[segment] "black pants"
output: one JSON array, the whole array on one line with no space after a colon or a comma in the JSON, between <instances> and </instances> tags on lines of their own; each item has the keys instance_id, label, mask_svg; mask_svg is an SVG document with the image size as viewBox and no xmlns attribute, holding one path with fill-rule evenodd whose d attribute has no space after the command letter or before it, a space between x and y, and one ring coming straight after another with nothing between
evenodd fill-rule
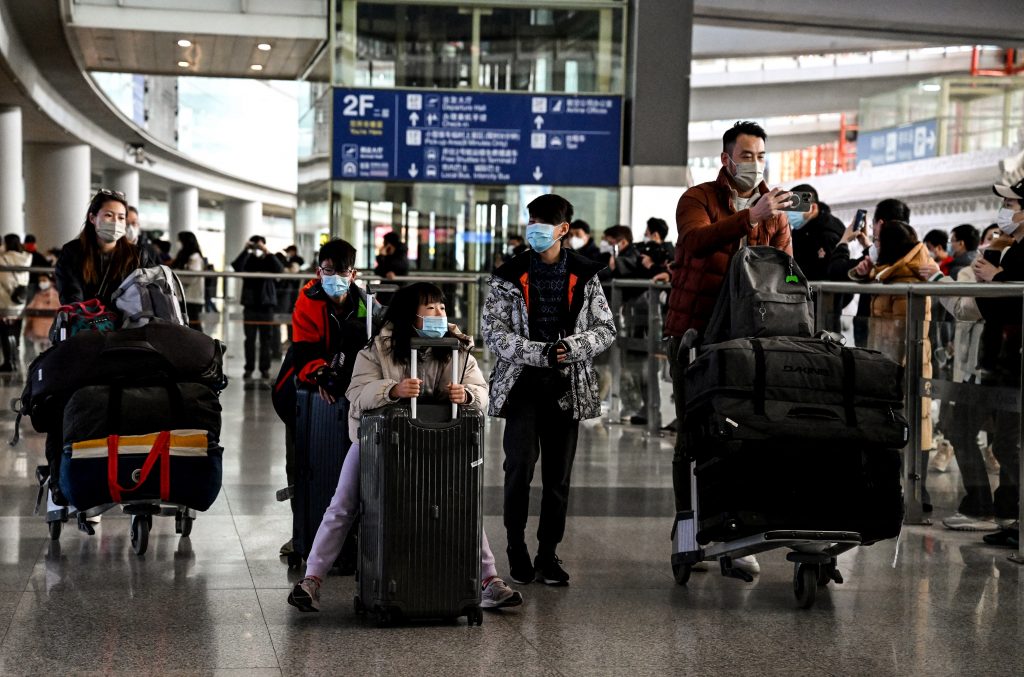
<instances>
[{"instance_id":1,"label":"black pants","mask_svg":"<svg viewBox=\"0 0 1024 677\"><path fill-rule=\"evenodd\" d=\"M993 515L993 495L983 455L977 445L977 435L984 421L985 413L983 409L973 404L967 398L950 404L950 415L944 427L944 432L948 441L952 444L966 494L959 504L958 511L963 514L976 517L987 517Z\"/></svg>"},{"instance_id":2,"label":"black pants","mask_svg":"<svg viewBox=\"0 0 1024 677\"><path fill-rule=\"evenodd\" d=\"M252 372L256 361L256 349L257 335L259 338L259 369L262 375L268 373L271 365L272 348L271 344L273 333L278 327L270 323L272 316L272 308L245 308L243 313L245 341L244 346L245 357L244 370L247 374Z\"/></svg>"},{"instance_id":3,"label":"black pants","mask_svg":"<svg viewBox=\"0 0 1024 677\"><path fill-rule=\"evenodd\" d=\"M557 388L527 368L512 389L503 410L506 421L504 436L504 521L510 546L524 543L528 516L530 487L536 463L542 454L542 498L537 535L540 553L553 554L564 535L569 495L571 472L577 446L579 421L572 419L571 414L561 410L557 402Z\"/></svg>"},{"instance_id":4,"label":"black pants","mask_svg":"<svg viewBox=\"0 0 1024 677\"><path fill-rule=\"evenodd\" d=\"M202 332L201 315L204 308L204 304L198 303L186 303L186 307L189 317L189 326Z\"/></svg>"},{"instance_id":5,"label":"black pants","mask_svg":"<svg viewBox=\"0 0 1024 677\"><path fill-rule=\"evenodd\" d=\"M690 461L686 456L683 424L686 411L685 400L684 373L689 363L689 349L683 349L680 355L681 337L670 337L667 343L667 352L669 361L677 428L672 465L672 477L676 511L691 510L691 474Z\"/></svg>"}]
</instances>

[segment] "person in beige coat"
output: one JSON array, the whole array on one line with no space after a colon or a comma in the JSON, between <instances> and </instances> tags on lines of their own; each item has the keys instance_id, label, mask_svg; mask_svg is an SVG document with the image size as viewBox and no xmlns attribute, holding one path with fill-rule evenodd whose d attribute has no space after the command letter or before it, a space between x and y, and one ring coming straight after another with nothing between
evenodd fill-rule
<instances>
[{"instance_id":1,"label":"person in beige coat","mask_svg":"<svg viewBox=\"0 0 1024 677\"><path fill-rule=\"evenodd\" d=\"M359 486L359 424L364 412L419 397L434 401L443 400L486 412L488 397L487 384L472 353L473 340L447 321L443 292L430 283L417 283L399 290L391 300L380 330L357 356L346 396L350 403L349 416L350 439L354 440L345 458L335 494L319 527L307 560L306 574L288 596L288 602L302 611L319 611L319 591L325 576L338 555L357 514ZM481 607L488 610L522 604L522 595L509 587L497 575L494 559L487 537L483 532L481 547ZM451 350L438 348L421 349L417 355L418 369L417 379L410 376L411 340L416 335L433 338L454 337L461 342L457 382L452 382Z\"/></svg>"},{"instance_id":2,"label":"person in beige coat","mask_svg":"<svg viewBox=\"0 0 1024 677\"><path fill-rule=\"evenodd\" d=\"M18 349L22 323L22 315L24 311L30 274L26 271L17 272L5 271L0 274L0 346L4 358L0 368L0 372L11 372L17 370L19 361ZM31 265L32 255L25 251L18 234L7 234L3 240L4 248L0 256L0 265L7 267L26 267Z\"/></svg>"}]
</instances>

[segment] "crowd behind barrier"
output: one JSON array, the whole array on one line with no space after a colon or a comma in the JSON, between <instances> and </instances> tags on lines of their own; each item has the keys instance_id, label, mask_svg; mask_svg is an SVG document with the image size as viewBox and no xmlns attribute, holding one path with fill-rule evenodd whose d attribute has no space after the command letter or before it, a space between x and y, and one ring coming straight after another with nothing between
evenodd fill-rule
<instances>
[{"instance_id":1,"label":"crowd behind barrier","mask_svg":"<svg viewBox=\"0 0 1024 677\"><path fill-rule=\"evenodd\" d=\"M816 329L842 332L849 346L856 346L855 324L891 338L897 336L902 340L891 346L872 346L903 360L905 367L906 417L911 427L907 449L920 449L924 433L921 422L928 419L923 410L933 398L937 402L969 400L980 418L967 423L977 428L979 448L983 451L992 441L991 413L1013 413L1022 419L1022 374L1013 375L1014 386L973 383L967 383L953 377L947 365L953 358L949 340L933 346L935 373L927 378L922 374L923 350L929 333L950 337L975 323L948 319L925 322L925 307L933 298L952 297L977 298L1020 298L1024 308L1024 283L979 284L947 283L878 284L849 282L811 282ZM644 280L610 280L603 283L616 323L616 342L596 365L601 377L604 422L616 424L637 416L645 433L655 437L672 431L673 421L664 428L662 409L672 395L662 331L669 284ZM278 309L269 321L284 327L291 323L291 315L283 311L314 273L284 273L278 274L176 270L181 278L199 277L216 283L217 292L199 317L204 330L230 344L239 334L231 326L242 324L243 316L236 289L228 281L257 278L296 282L295 286L277 285L288 298L279 298ZM482 346L480 320L489 274L474 273L414 274L387 278L361 271L358 280L371 287L426 281L439 285L448 297L449 318ZM909 322L854 316L855 303L847 303L837 316L833 298L857 294L906 296ZM925 511L929 459L926 453L905 454L906 523L928 523ZM947 412L931 422L943 440L970 438L961 430L951 430ZM53 269L38 267L0 266L0 271L27 271L33 274L51 274ZM29 311L23 317L47 322L54 311ZM23 358L26 365L36 351L46 349L46 340L39 341ZM1023 425L1017 427L1018 443L1024 446ZM627 401L642 407L631 412L624 406ZM490 362L486 348L482 348L482 364ZM1024 486L1024 466L1021 466L1018 486ZM989 454L988 472L995 470ZM881 329L883 322L896 325ZM282 344L286 344L287 335L281 334ZM1017 555L1024 561L1024 549ZM939 413L944 407L932 405Z\"/></svg>"}]
</instances>

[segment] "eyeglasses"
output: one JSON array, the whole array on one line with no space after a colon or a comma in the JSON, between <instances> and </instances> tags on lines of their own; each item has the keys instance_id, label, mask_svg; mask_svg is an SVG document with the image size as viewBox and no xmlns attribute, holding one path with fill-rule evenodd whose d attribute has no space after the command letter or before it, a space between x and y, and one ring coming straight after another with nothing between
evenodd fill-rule
<instances>
[{"instance_id":1,"label":"eyeglasses","mask_svg":"<svg viewBox=\"0 0 1024 677\"><path fill-rule=\"evenodd\" d=\"M125 193L118 191L114 191L109 189L101 188L97 194L106 196L113 197L119 200L126 201L126 197Z\"/></svg>"},{"instance_id":2,"label":"eyeglasses","mask_svg":"<svg viewBox=\"0 0 1024 677\"><path fill-rule=\"evenodd\" d=\"M320 271L325 275L333 275L338 274L342 276L349 276L353 270L350 268L345 270L339 271L332 267L320 267Z\"/></svg>"}]
</instances>

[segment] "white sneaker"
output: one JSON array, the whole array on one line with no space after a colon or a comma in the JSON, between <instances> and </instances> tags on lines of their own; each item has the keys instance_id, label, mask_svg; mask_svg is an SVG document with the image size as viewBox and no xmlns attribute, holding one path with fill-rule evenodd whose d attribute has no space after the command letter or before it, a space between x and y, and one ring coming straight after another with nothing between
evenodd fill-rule
<instances>
[{"instance_id":1,"label":"white sneaker","mask_svg":"<svg viewBox=\"0 0 1024 677\"><path fill-rule=\"evenodd\" d=\"M732 559L732 564L733 568L747 573L753 575L760 574L760 567L755 555L749 555Z\"/></svg>"},{"instance_id":2,"label":"white sneaker","mask_svg":"<svg viewBox=\"0 0 1024 677\"><path fill-rule=\"evenodd\" d=\"M973 517L958 512L953 515L942 520L943 525L948 529L956 531L990 532L999 530L999 527L993 519L981 517Z\"/></svg>"},{"instance_id":3,"label":"white sneaker","mask_svg":"<svg viewBox=\"0 0 1024 677\"><path fill-rule=\"evenodd\" d=\"M296 584L287 599L288 603L304 612L320 612L320 583L316 578L306 577Z\"/></svg>"},{"instance_id":4,"label":"white sneaker","mask_svg":"<svg viewBox=\"0 0 1024 677\"><path fill-rule=\"evenodd\" d=\"M516 606L522 604L523 600L521 593L507 586L502 579L494 576L482 591L480 607L486 609L493 609Z\"/></svg>"}]
</instances>

